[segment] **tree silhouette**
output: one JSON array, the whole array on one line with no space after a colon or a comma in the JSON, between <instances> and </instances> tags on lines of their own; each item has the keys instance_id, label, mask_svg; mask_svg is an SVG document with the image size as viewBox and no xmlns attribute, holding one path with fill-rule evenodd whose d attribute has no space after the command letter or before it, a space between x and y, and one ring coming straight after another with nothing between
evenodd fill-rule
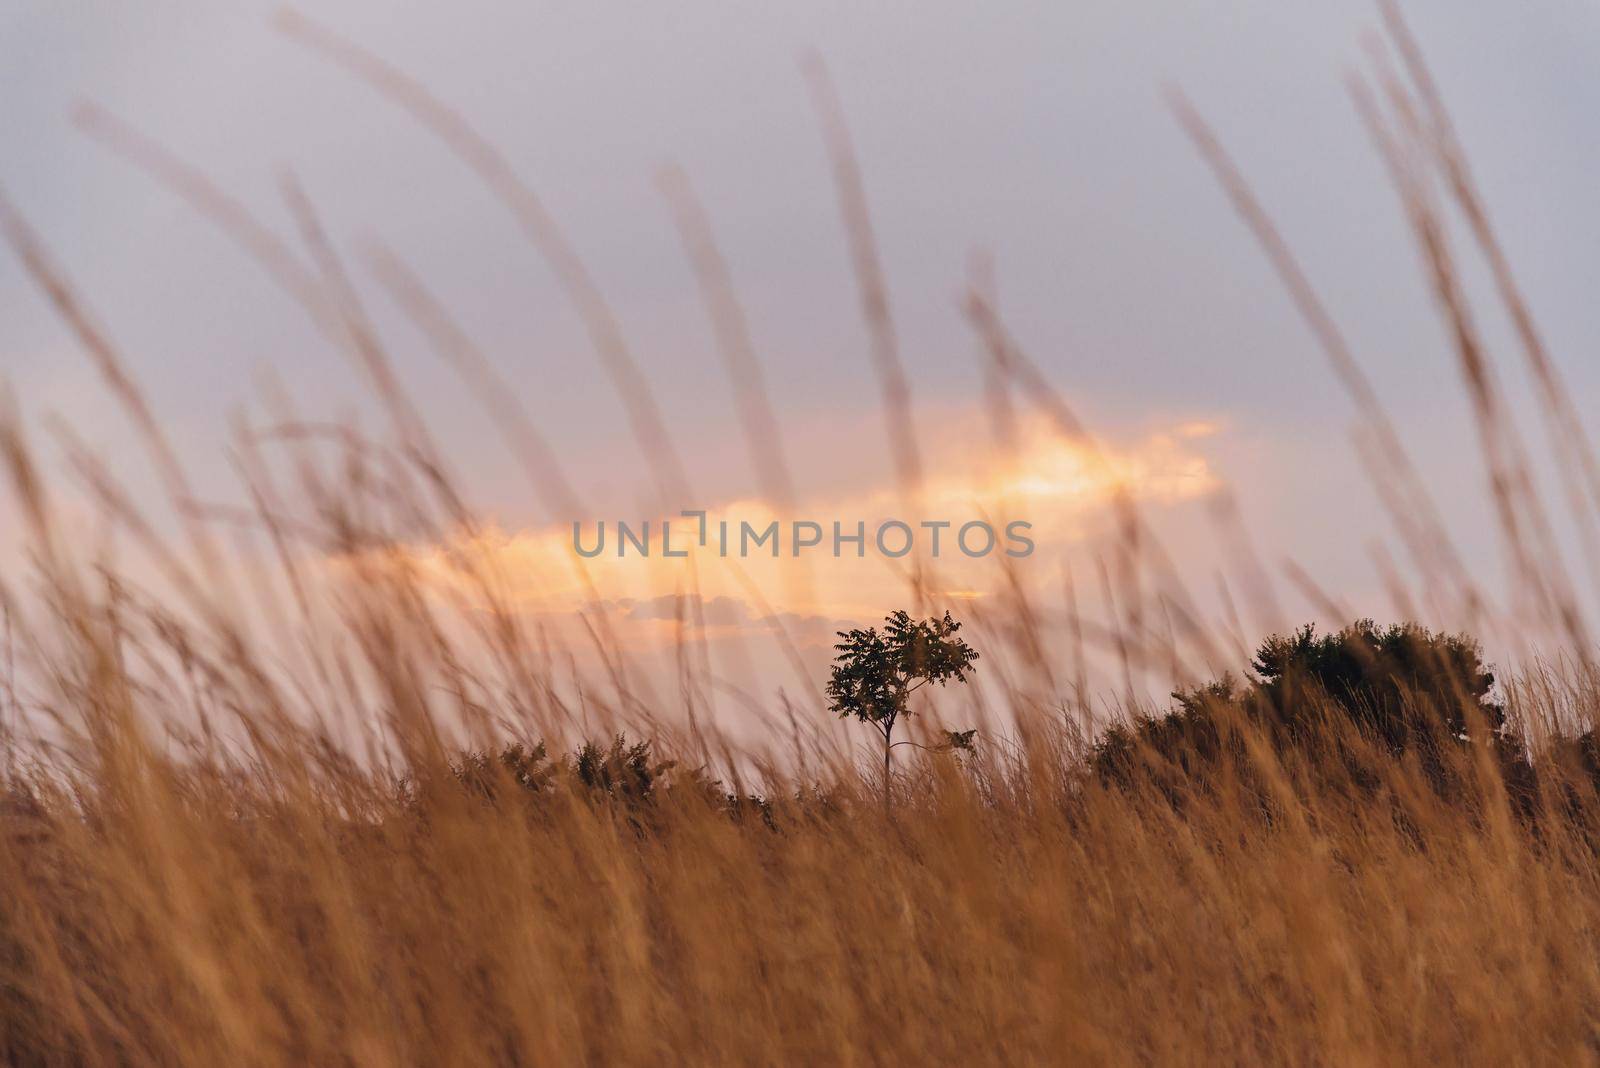
<instances>
[{"instance_id":1,"label":"tree silhouette","mask_svg":"<svg viewBox=\"0 0 1600 1068\"><path fill-rule=\"evenodd\" d=\"M932 682L942 686L952 678L963 683L978 654L956 635L961 625L946 612L943 616L916 621L902 609L885 618L882 631L872 628L837 632L843 641L835 645L837 653L827 689L831 709L843 718L853 717L873 727L883 738L885 804L889 804L889 781L892 751L895 746L919 743L892 740L896 724L911 713L909 695ZM975 731L945 732L946 741L938 747L918 746L939 751L971 748Z\"/></svg>"},{"instance_id":2,"label":"tree silhouette","mask_svg":"<svg viewBox=\"0 0 1600 1068\"><path fill-rule=\"evenodd\" d=\"M1482 662L1478 644L1466 635L1435 634L1412 622L1382 628L1365 618L1335 633L1318 636L1310 624L1287 636L1274 636L1262 644L1252 664L1260 679L1258 695L1271 704L1279 720L1298 734L1308 707L1306 692L1309 688L1333 698L1358 725L1378 738L1395 754L1433 742L1441 732L1447 739L1465 738L1481 725L1497 731L1505 724L1505 709L1487 697L1495 678Z\"/></svg>"},{"instance_id":3,"label":"tree silhouette","mask_svg":"<svg viewBox=\"0 0 1600 1068\"><path fill-rule=\"evenodd\" d=\"M1125 783L1144 752L1160 757L1162 776L1176 782L1207 771L1228 754L1241 755L1235 733L1225 727L1226 722L1250 722L1279 750L1318 744L1330 714L1354 727L1392 756L1413 752L1436 785L1444 783L1448 752L1474 739L1488 743L1508 774L1523 760L1516 746L1503 736L1506 710L1488 697L1495 678L1482 662L1479 645L1466 635L1438 634L1412 623L1380 627L1370 620L1361 620L1336 632L1319 635L1310 624L1286 635L1273 635L1260 646L1251 664L1256 677L1241 686L1231 675L1193 690L1174 692L1175 707L1167 714L1109 728L1095 747L1093 765L1103 778Z\"/></svg>"}]
</instances>

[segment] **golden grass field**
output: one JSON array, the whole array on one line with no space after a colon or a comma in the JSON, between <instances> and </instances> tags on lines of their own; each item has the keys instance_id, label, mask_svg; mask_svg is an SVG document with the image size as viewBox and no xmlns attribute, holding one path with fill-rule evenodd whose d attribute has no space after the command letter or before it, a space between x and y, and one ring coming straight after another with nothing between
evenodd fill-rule
<instances>
[{"instance_id":1,"label":"golden grass field","mask_svg":"<svg viewBox=\"0 0 1600 1068\"><path fill-rule=\"evenodd\" d=\"M460 581L441 589L395 549L418 531L470 530L478 523L360 313L307 204L298 207L306 253L282 243L180 164L91 114L86 123L217 221L361 361L392 420L392 438L292 444L286 465L241 447L242 515L196 507L175 444L150 415L109 333L16 211L0 212L7 240L139 430L168 499L134 502L65 434L66 451L99 513L148 568L126 572L63 510L13 401L0 420L9 502L29 529L30 568L2 576L5 768L0 806L0 1060L17 1065L141 1065L1594 1063L1600 1056L1600 801L1584 769L1553 756L1600 715L1582 616L1526 473L1527 458L1465 304L1442 217L1453 211L1518 327L1580 532L1592 533L1599 484L1585 434L1522 301L1418 55L1396 22L1397 66L1378 65L1356 94L1406 204L1480 424L1494 522L1509 547L1522 610L1566 643L1555 663L1524 665L1500 679L1515 742L1541 772L1535 797L1518 802L1479 748L1460 747L1456 790L1441 794L1418 765L1348 740L1362 770L1274 746L1241 724L1242 756L1202 780L1174 782L1161 754L1126 784L1095 776L1069 656L1016 585L974 627L987 718L973 754L900 752L887 788L872 747L850 748L814 700L772 697L770 739L722 734L693 718L708 686L686 654L683 690L655 708L627 685L628 650L593 636L613 670L572 694L559 656L503 600L493 560L455 560ZM1407 580L1434 602L1495 626L1491 597L1461 571L1422 484L1332 319L1207 127L1180 101L1178 112L1265 249L1360 411L1382 495L1428 570ZM615 343L598 295L538 204L471 129L393 71L297 20L289 28L389 94L477 169L559 267L604 350ZM1163 594L1162 557L1130 504L1113 568L1124 610L1084 640L1151 670L1233 637ZM892 427L905 416L853 156L836 128L831 145ZM1070 434L1076 422L977 291L970 309L997 372ZM654 746L649 789L618 761L582 773L568 754L621 733ZM553 461L513 410L495 416L544 486ZM636 368L610 354L644 436L658 432ZM450 324L391 264L390 278L442 337ZM885 608L941 610L925 581ZM246 550L278 563L269 579L238 563ZM700 245L700 261L716 284L715 251ZM497 759L514 740L529 760Z\"/></svg>"}]
</instances>

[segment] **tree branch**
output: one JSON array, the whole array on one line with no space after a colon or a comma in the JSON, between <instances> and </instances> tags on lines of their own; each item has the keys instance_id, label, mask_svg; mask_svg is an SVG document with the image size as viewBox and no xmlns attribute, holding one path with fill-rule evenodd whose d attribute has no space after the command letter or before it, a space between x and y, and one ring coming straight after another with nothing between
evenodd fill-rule
<instances>
[{"instance_id":1,"label":"tree branch","mask_svg":"<svg viewBox=\"0 0 1600 1068\"><path fill-rule=\"evenodd\" d=\"M890 749L904 745L909 745L928 752L944 752L948 751L952 748L948 743L944 745L932 747L910 740L904 740L892 743Z\"/></svg>"}]
</instances>

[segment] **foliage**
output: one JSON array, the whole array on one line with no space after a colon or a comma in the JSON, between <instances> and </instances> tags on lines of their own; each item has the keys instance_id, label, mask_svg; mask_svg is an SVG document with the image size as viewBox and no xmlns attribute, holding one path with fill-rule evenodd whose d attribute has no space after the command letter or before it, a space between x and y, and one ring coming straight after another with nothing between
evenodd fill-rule
<instances>
[{"instance_id":1,"label":"foliage","mask_svg":"<svg viewBox=\"0 0 1600 1068\"><path fill-rule=\"evenodd\" d=\"M636 811L653 805L664 792L680 790L695 794L710 808L723 810L737 822L753 817L770 828L775 828L772 804L760 794L731 792L702 769L684 769L675 761L654 759L650 740L630 744L622 733L604 744L585 740L564 762L551 761L544 741L529 747L521 743L509 744L493 755L480 750L465 752L449 766L456 782L469 794L492 804L504 800L532 800L549 796L564 784L586 799L617 803L623 810ZM414 801L416 795L409 782L403 784Z\"/></svg>"},{"instance_id":2,"label":"foliage","mask_svg":"<svg viewBox=\"0 0 1600 1068\"><path fill-rule=\"evenodd\" d=\"M606 747L586 740L572 759L571 770L578 783L593 793L628 803L643 803L653 799L663 775L675 766L675 761L657 761L653 759L649 740L630 745L622 734L617 734Z\"/></svg>"},{"instance_id":3,"label":"foliage","mask_svg":"<svg viewBox=\"0 0 1600 1068\"><path fill-rule=\"evenodd\" d=\"M1489 698L1495 677L1482 662L1478 644L1466 635L1438 634L1411 623L1382 627L1363 619L1339 631L1319 636L1312 625L1266 639L1251 662L1256 677L1245 685L1229 675L1199 687L1173 692L1174 706L1168 713L1110 727L1094 748L1092 762L1102 777L1125 781L1143 752L1159 759L1162 775L1185 777L1212 769L1223 756L1241 756L1237 732L1248 723L1281 752L1319 745L1349 728L1393 757L1414 753L1438 780L1446 751L1474 738L1489 744L1503 762L1521 759L1501 737L1506 721L1505 708Z\"/></svg>"},{"instance_id":4,"label":"foliage","mask_svg":"<svg viewBox=\"0 0 1600 1068\"><path fill-rule=\"evenodd\" d=\"M539 742L530 750L521 743L510 744L493 757L479 750L467 753L451 768L457 779L466 790L492 802L499 796L502 784L508 782L534 795L546 790L556 773L556 768L548 759L545 743Z\"/></svg>"},{"instance_id":5,"label":"foliage","mask_svg":"<svg viewBox=\"0 0 1600 1068\"><path fill-rule=\"evenodd\" d=\"M978 731L974 728L963 731L952 731L946 730L942 732L946 739L943 747L949 750L970 752L975 751L975 739Z\"/></svg>"},{"instance_id":6,"label":"foliage","mask_svg":"<svg viewBox=\"0 0 1600 1068\"><path fill-rule=\"evenodd\" d=\"M1300 735L1318 703L1305 698L1328 695L1353 721L1396 753L1430 742L1441 730L1450 738L1463 738L1485 727L1497 731L1506 723L1503 707L1487 698L1495 678L1482 662L1480 646L1466 635L1435 634L1412 622L1379 628L1371 620L1362 620L1335 633L1318 636L1310 624L1287 636L1271 636L1260 648L1252 664L1261 679L1257 696L1269 704L1276 719Z\"/></svg>"},{"instance_id":7,"label":"foliage","mask_svg":"<svg viewBox=\"0 0 1600 1068\"><path fill-rule=\"evenodd\" d=\"M1092 765L1102 778L1126 784L1145 753L1160 757L1159 769L1170 788L1173 776L1183 780L1213 766L1223 754L1223 736L1219 728L1217 713L1220 708L1235 707L1237 684L1230 675L1189 691L1173 692L1176 707L1166 715L1137 719L1132 724L1114 723L1105 730L1092 750Z\"/></svg>"},{"instance_id":8,"label":"foliage","mask_svg":"<svg viewBox=\"0 0 1600 1068\"><path fill-rule=\"evenodd\" d=\"M509 744L493 755L482 751L467 751L450 768L459 784L470 793L490 802L499 800L508 786L516 789L516 796L543 795L564 779L586 795L636 805L654 801L668 772L677 766L675 761L654 759L650 740L630 744L620 732L607 743L586 740L562 763L551 762L543 741L530 748L522 743Z\"/></svg>"},{"instance_id":9,"label":"foliage","mask_svg":"<svg viewBox=\"0 0 1600 1068\"><path fill-rule=\"evenodd\" d=\"M948 614L917 621L902 609L886 616L881 633L876 627L838 632L837 656L827 688L831 712L870 725L883 736L886 764L896 724L911 713L910 696L927 684L945 685L951 679L964 683L978 654L957 635L961 625ZM946 732L946 749L970 749L976 731Z\"/></svg>"}]
</instances>

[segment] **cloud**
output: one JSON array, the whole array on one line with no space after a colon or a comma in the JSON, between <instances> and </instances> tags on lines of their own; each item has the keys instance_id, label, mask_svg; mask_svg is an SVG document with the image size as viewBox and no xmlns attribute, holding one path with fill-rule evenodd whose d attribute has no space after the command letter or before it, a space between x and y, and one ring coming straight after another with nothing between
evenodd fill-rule
<instances>
[{"instance_id":1,"label":"cloud","mask_svg":"<svg viewBox=\"0 0 1600 1068\"><path fill-rule=\"evenodd\" d=\"M802 495L791 514L755 496L706 503L706 545L699 545L699 520L677 516L597 516L581 525L583 544L591 548L604 523L607 537L603 552L587 560L574 552L574 530L551 527L514 531L490 528L440 544L404 547L405 562L428 580L470 590L467 576L488 574L504 600L524 611L551 614L599 606L621 625L654 626L682 619L715 628L834 627L846 621L873 618L905 597L906 581L917 558L933 566L938 588L951 598L975 600L996 588L1001 576L1007 522L1026 522L1034 555L1011 560L1018 568L1037 567L1042 580L1053 582L1062 550L1084 541L1118 492L1157 508L1209 495L1220 484L1200 444L1222 430L1213 420L1189 419L1121 444L1097 448L1066 438L1041 420L1021 420L1008 448L990 443L980 412L963 412L941 418L950 431L925 459L930 475L915 513L890 481L833 494L825 490ZM996 548L976 560L958 551L957 533L964 524L982 522L996 531ZM874 535L884 529L888 545L897 549L906 531L887 531L886 523L901 523L914 536L912 553L899 559L881 552ZM646 556L616 536L619 520L650 547ZM834 522L844 535L866 530L866 545L832 544ZM822 543L798 549L798 524L816 524L805 532ZM663 529L670 523L673 555L663 555ZM755 540L777 523L777 541ZM931 554L933 534L941 538L937 560ZM983 545L981 531L966 545ZM935 532L926 523L949 524Z\"/></svg>"},{"instance_id":2,"label":"cloud","mask_svg":"<svg viewBox=\"0 0 1600 1068\"><path fill-rule=\"evenodd\" d=\"M634 601L627 608L625 618L636 620L658 619L669 620L702 618L708 626L738 625L750 623L753 618L745 601L721 594L708 599L697 595L665 595L642 601Z\"/></svg>"}]
</instances>

